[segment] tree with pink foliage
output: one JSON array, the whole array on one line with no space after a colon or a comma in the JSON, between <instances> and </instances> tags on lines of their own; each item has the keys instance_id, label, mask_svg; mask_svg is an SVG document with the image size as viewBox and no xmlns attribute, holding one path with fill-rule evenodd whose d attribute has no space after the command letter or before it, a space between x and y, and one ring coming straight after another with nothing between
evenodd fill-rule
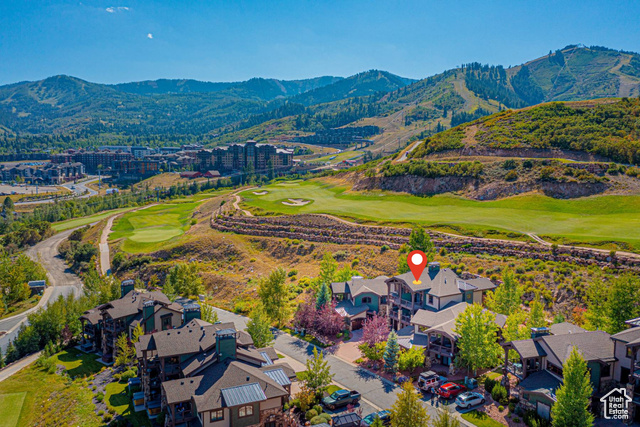
<instances>
[{"instance_id":1,"label":"tree with pink foliage","mask_svg":"<svg viewBox=\"0 0 640 427\"><path fill-rule=\"evenodd\" d=\"M326 304L318 310L315 325L315 331L323 336L333 338L345 328L345 321L335 309L336 305L336 301L334 299L330 304Z\"/></svg>"},{"instance_id":2,"label":"tree with pink foliage","mask_svg":"<svg viewBox=\"0 0 640 427\"><path fill-rule=\"evenodd\" d=\"M295 314L294 319L294 323L295 327L303 329L311 330L315 328L316 320L318 313L317 309L316 311L315 301L310 298L306 298L299 306Z\"/></svg>"},{"instance_id":3,"label":"tree with pink foliage","mask_svg":"<svg viewBox=\"0 0 640 427\"><path fill-rule=\"evenodd\" d=\"M388 319L386 316L381 316L376 313L371 317L366 319L363 326L363 335L362 340L370 347L376 346L375 344L386 341L390 331Z\"/></svg>"}]
</instances>

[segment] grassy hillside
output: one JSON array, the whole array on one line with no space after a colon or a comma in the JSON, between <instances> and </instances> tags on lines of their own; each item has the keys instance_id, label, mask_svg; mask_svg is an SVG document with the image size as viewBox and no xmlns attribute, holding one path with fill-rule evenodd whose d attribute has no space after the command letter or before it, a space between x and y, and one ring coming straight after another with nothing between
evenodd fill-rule
<instances>
[{"instance_id":1,"label":"grassy hillside","mask_svg":"<svg viewBox=\"0 0 640 427\"><path fill-rule=\"evenodd\" d=\"M466 149L471 156L475 149L482 147L493 149L511 150L528 149L554 149L579 151L596 155L621 163L640 165L640 99L610 99L596 102L554 103L546 104L527 109L505 111L474 122L457 127L429 138L411 153L410 157L415 159L425 157L433 153L456 149Z\"/></svg>"},{"instance_id":2,"label":"grassy hillside","mask_svg":"<svg viewBox=\"0 0 640 427\"><path fill-rule=\"evenodd\" d=\"M523 195L495 201L482 202L449 195L422 197L378 191L362 192L346 191L345 187L336 186L317 180L300 182L288 182L263 187L267 195L255 195L252 190L241 193L246 207L257 209L258 213L294 214L299 213L326 213L370 221L404 223L420 223L431 226L457 226L472 232L476 231L496 230L504 232L531 233L593 244L602 244L606 242L619 242L640 250L640 196L602 196L569 200L560 200L540 195ZM310 202L300 206L284 205L291 198Z\"/></svg>"}]
</instances>

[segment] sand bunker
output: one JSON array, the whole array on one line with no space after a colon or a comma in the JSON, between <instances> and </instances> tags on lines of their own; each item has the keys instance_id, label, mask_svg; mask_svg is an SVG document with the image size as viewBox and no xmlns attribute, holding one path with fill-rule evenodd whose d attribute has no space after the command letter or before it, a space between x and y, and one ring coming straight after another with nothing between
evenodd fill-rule
<instances>
[{"instance_id":1,"label":"sand bunker","mask_svg":"<svg viewBox=\"0 0 640 427\"><path fill-rule=\"evenodd\" d=\"M288 201L283 201L282 204L289 206L303 206L311 202L310 200L300 199L293 199L289 198Z\"/></svg>"},{"instance_id":2,"label":"sand bunker","mask_svg":"<svg viewBox=\"0 0 640 427\"><path fill-rule=\"evenodd\" d=\"M258 196L262 196L268 194L268 191L254 191L253 194Z\"/></svg>"}]
</instances>

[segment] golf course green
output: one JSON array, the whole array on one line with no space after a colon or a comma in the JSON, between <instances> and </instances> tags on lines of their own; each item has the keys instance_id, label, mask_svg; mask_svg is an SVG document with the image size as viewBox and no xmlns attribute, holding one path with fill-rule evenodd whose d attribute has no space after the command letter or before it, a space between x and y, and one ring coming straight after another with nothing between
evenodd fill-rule
<instances>
[{"instance_id":1,"label":"golf course green","mask_svg":"<svg viewBox=\"0 0 640 427\"><path fill-rule=\"evenodd\" d=\"M108 240L124 239L121 248L125 252L133 253L152 252L161 248L167 242L179 238L189 229L191 217L194 210L201 202L190 202L174 204L163 204L126 213L115 221Z\"/></svg>"},{"instance_id":2,"label":"golf course green","mask_svg":"<svg viewBox=\"0 0 640 427\"><path fill-rule=\"evenodd\" d=\"M598 243L615 241L628 243L636 249L640 248L640 196L597 196L568 200L555 199L541 195L522 195L494 201L476 201L450 195L441 195L422 197L377 191L371 192L347 192L346 188L334 186L318 180L275 183L260 189L269 192L264 195L255 195L252 190L241 193L245 206L258 208L273 214L324 213L365 220L384 222L419 223L426 225L450 225L479 230L486 229L551 236L578 242ZM302 199L311 201L303 206L293 206L282 204L289 199Z\"/></svg>"}]
</instances>

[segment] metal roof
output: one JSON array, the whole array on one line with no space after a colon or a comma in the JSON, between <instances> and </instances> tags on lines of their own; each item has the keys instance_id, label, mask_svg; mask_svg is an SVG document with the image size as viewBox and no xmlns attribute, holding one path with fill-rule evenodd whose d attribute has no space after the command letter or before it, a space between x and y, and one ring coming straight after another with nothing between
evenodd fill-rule
<instances>
[{"instance_id":1,"label":"metal roof","mask_svg":"<svg viewBox=\"0 0 640 427\"><path fill-rule=\"evenodd\" d=\"M216 335L229 335L237 333L235 329L228 328L226 329L217 330Z\"/></svg>"},{"instance_id":2,"label":"metal roof","mask_svg":"<svg viewBox=\"0 0 640 427\"><path fill-rule=\"evenodd\" d=\"M227 407L236 406L256 402L263 401L267 399L258 382L249 384L223 389L221 391L224 401Z\"/></svg>"},{"instance_id":3,"label":"metal roof","mask_svg":"<svg viewBox=\"0 0 640 427\"><path fill-rule=\"evenodd\" d=\"M273 361L270 358L266 352L260 352L260 354L263 358L265 361L266 362L262 364L262 366L266 366L273 365Z\"/></svg>"},{"instance_id":4,"label":"metal roof","mask_svg":"<svg viewBox=\"0 0 640 427\"><path fill-rule=\"evenodd\" d=\"M268 370L263 373L275 381L280 385L283 386L289 385L292 383L291 382L286 374L282 368L277 368L279 369Z\"/></svg>"}]
</instances>

